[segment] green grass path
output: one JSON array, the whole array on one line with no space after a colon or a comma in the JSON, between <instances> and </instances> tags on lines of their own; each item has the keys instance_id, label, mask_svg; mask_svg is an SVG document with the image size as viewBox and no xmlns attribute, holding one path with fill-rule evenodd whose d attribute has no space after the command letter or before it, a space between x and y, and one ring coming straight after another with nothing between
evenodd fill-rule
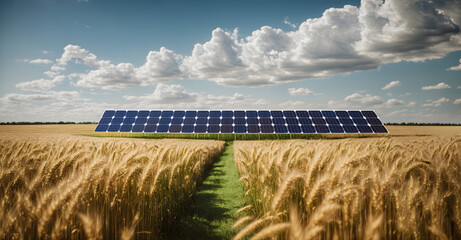
<instances>
[{"instance_id":1,"label":"green grass path","mask_svg":"<svg viewBox=\"0 0 461 240\"><path fill-rule=\"evenodd\" d=\"M243 186L239 181L239 175L234 163L233 156L233 142L227 142L222 156L213 165L206 176L185 216L182 216L177 226L173 231L171 239L230 239L235 235L236 231L231 227L239 216L236 211L243 206L244 200L244 190Z\"/></svg>"}]
</instances>

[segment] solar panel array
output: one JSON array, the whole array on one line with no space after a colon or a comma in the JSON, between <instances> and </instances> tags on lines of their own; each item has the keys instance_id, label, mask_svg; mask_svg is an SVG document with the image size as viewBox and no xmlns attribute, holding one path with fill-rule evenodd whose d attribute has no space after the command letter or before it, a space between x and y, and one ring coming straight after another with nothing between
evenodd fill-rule
<instances>
[{"instance_id":1,"label":"solar panel array","mask_svg":"<svg viewBox=\"0 0 461 240\"><path fill-rule=\"evenodd\" d=\"M183 111L185 110L139 110L106 110L96 127L95 132L134 132L157 133L234 133L238 134L249 133L303 133L307 134L324 133L386 133L388 132L374 111L347 111L291 110L209 110L211 111L201 110L197 111L191 110Z\"/></svg>"}]
</instances>

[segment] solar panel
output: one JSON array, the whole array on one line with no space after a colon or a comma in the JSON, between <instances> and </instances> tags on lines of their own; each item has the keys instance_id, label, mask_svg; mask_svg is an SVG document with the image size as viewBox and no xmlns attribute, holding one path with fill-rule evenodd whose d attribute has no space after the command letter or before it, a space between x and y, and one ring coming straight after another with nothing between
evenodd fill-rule
<instances>
[{"instance_id":1,"label":"solar panel","mask_svg":"<svg viewBox=\"0 0 461 240\"><path fill-rule=\"evenodd\" d=\"M158 133L224 133L228 134L235 133L277 133L282 134L289 133L304 134L327 133L389 133L374 111L370 110L363 111L355 110L350 111L314 110L211 110L105 110L95 128L95 132L135 132Z\"/></svg>"}]
</instances>

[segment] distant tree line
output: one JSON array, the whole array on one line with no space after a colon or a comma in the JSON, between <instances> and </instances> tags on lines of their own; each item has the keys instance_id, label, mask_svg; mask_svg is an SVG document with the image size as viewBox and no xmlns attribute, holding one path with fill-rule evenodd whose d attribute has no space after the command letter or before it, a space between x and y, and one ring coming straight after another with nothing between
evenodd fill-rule
<instances>
[{"instance_id":1,"label":"distant tree line","mask_svg":"<svg viewBox=\"0 0 461 240\"><path fill-rule=\"evenodd\" d=\"M38 125L55 124L97 124L97 122L73 122L67 121L69 122L60 121L58 122L0 122L0 125Z\"/></svg>"},{"instance_id":2,"label":"distant tree line","mask_svg":"<svg viewBox=\"0 0 461 240\"><path fill-rule=\"evenodd\" d=\"M407 122L402 122L400 123L385 123L385 125L394 125L411 126L461 126L461 123L417 123L411 122L405 123Z\"/></svg>"}]
</instances>

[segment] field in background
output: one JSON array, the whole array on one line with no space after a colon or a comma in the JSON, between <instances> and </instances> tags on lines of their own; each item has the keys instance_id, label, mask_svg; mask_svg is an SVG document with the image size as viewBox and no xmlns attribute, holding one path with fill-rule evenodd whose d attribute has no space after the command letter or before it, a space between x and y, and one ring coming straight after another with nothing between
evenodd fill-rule
<instances>
[{"instance_id":1,"label":"field in background","mask_svg":"<svg viewBox=\"0 0 461 240\"><path fill-rule=\"evenodd\" d=\"M111 136L115 137L120 136L129 137L133 136L137 137L150 136L153 138L159 138L171 136L179 138L182 134L151 134L133 133L135 134L127 133L95 133L96 124L64 124L62 125L55 124L51 125L0 125L0 136L4 134L11 135L20 135L25 134L29 135L42 134L65 134L84 135L107 136ZM390 126L386 126L390 134L368 134L368 136L415 136L436 135L438 136L443 135L457 135L461 136L461 126ZM348 134L344 135L338 134L323 134L326 136L356 137L362 135L367 136L363 134ZM257 134L249 134L248 138L255 140ZM234 140L231 134L219 134L222 135L228 135L227 140ZM315 136L311 135L305 138L320 138ZM277 134L279 135L283 135L288 138L290 134ZM196 138L206 137L206 133ZM222 138L225 140L226 136Z\"/></svg>"},{"instance_id":2,"label":"field in background","mask_svg":"<svg viewBox=\"0 0 461 240\"><path fill-rule=\"evenodd\" d=\"M277 236L286 239L461 239L461 137L442 136L438 137L412 137L307 141L303 140L279 141L234 141L236 166L241 174L241 181L246 185L248 206L241 209L247 213L235 225L241 229L234 239L240 239L251 236L255 239L261 239Z\"/></svg>"},{"instance_id":3,"label":"field in background","mask_svg":"<svg viewBox=\"0 0 461 240\"><path fill-rule=\"evenodd\" d=\"M214 159L220 155L225 143L216 141L108 139L39 134L19 134L10 136L2 134L0 141L0 239L129 239L133 237L158 238L164 235L187 205L203 176L204 170L211 165Z\"/></svg>"}]
</instances>

